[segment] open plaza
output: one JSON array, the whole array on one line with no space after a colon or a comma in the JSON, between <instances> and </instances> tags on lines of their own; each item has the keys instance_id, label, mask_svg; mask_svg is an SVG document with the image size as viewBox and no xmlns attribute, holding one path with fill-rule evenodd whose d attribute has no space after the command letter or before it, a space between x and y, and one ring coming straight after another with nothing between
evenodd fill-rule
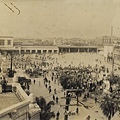
<instances>
[{"instance_id":1,"label":"open plaza","mask_svg":"<svg viewBox=\"0 0 120 120\"><path fill-rule=\"evenodd\" d=\"M13 83L18 77L24 77L31 80L31 85L30 83L27 87L26 85L21 86L24 90L24 87L22 86L26 86L25 91L29 91L29 93L33 93L35 97L39 97L41 96L45 98L46 102L53 101L54 101L54 105L51 106L51 111L53 111L55 115L55 116L50 119L53 120L88 120L102 120L106 120L108 119L103 113L100 107L100 105L103 99L107 94L108 96L113 93L109 92L110 86L110 82L108 82L108 78L111 74L113 71L115 75L119 76L120 71L118 65L114 64L114 72L113 70L113 66L112 62L106 62L103 55L102 55L98 53L78 53L74 52L76 53L66 53L52 54L54 53L48 54L22 54L14 55L12 59L12 69L15 71L13 80L7 76L7 74L1 72L1 73L9 83ZM1 67L4 68L6 63L8 67L9 65L10 67L11 60L9 54L7 56L3 55L1 55ZM68 80L70 82L68 82L65 87L62 82L61 78L63 74L68 77L73 77L68 79L63 78L64 80ZM67 92L68 89L72 91L72 89L82 89L82 92L78 95L77 96L75 92L71 92ZM120 119L119 111L118 110L112 118L112 120L116 120ZM115 91L118 86L118 83L112 85L112 90ZM93 85L91 89L90 84L95 84L95 88L94 89ZM68 95L70 100L68 105L67 101ZM99 85L100 81L102 81L102 85ZM2 105L7 104L2 101ZM58 111L59 113L58 117L57 119L57 115ZM76 85L75 81L76 81L78 85ZM68 86L69 83L72 86ZM70 106L67 109L66 106ZM86 71L88 72L86 75ZM104 70L100 69L103 68ZM71 95L69 96L68 93Z\"/></svg>"},{"instance_id":2,"label":"open plaza","mask_svg":"<svg viewBox=\"0 0 120 120\"><path fill-rule=\"evenodd\" d=\"M0 0L0 120L120 120L120 0Z\"/></svg>"}]
</instances>

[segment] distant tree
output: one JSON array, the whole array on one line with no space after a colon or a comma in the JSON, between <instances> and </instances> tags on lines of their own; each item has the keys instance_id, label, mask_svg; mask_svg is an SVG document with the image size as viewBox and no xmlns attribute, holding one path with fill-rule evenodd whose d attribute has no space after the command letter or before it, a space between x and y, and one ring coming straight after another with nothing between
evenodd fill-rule
<instances>
[{"instance_id":1,"label":"distant tree","mask_svg":"<svg viewBox=\"0 0 120 120\"><path fill-rule=\"evenodd\" d=\"M67 89L71 88L72 83L72 79L73 77L72 76L67 74L68 73L62 73L62 74L59 79L60 82L63 88L63 89Z\"/></svg>"}]
</instances>

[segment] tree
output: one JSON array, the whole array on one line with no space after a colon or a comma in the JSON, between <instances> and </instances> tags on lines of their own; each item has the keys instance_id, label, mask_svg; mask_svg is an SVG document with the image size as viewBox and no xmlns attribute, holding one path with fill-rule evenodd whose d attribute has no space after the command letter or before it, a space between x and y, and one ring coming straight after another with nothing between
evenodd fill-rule
<instances>
[{"instance_id":1,"label":"tree","mask_svg":"<svg viewBox=\"0 0 120 120\"><path fill-rule=\"evenodd\" d=\"M115 101L117 100L112 97L107 95L107 96L104 97L102 103L101 101L100 109L101 107L103 114L109 119L107 120L111 120L111 119L119 109L118 107L119 105L118 101Z\"/></svg>"},{"instance_id":2,"label":"tree","mask_svg":"<svg viewBox=\"0 0 120 120\"><path fill-rule=\"evenodd\" d=\"M41 97L36 97L37 104L38 104L41 109L40 116L40 120L49 120L54 117L55 117L55 113L53 112L51 112L51 106L55 104L54 101L51 101L47 103L45 99L45 97L44 99L41 95Z\"/></svg>"},{"instance_id":3,"label":"tree","mask_svg":"<svg viewBox=\"0 0 120 120\"><path fill-rule=\"evenodd\" d=\"M109 82L110 80L110 85L119 84L120 83L120 79L119 75L112 75L114 76L110 75L108 78Z\"/></svg>"},{"instance_id":4,"label":"tree","mask_svg":"<svg viewBox=\"0 0 120 120\"><path fill-rule=\"evenodd\" d=\"M74 87L74 81L73 80L74 76L71 75L73 74L68 74L69 71L67 72L62 73L59 79L60 82L62 87L64 88L62 89L70 89L73 85Z\"/></svg>"},{"instance_id":5,"label":"tree","mask_svg":"<svg viewBox=\"0 0 120 120\"><path fill-rule=\"evenodd\" d=\"M62 89L67 89L76 88L80 86L81 82L80 81L80 77L79 79L78 74L75 73L75 69L74 71L69 70L66 72L62 73L59 79L60 82L62 87L64 88Z\"/></svg>"}]
</instances>

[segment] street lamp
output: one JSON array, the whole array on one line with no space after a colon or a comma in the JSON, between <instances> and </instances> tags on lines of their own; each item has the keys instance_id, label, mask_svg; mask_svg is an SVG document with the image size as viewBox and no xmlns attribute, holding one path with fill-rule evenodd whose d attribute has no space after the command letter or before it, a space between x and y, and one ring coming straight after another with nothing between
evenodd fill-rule
<instances>
[{"instance_id":1,"label":"street lamp","mask_svg":"<svg viewBox=\"0 0 120 120\"><path fill-rule=\"evenodd\" d=\"M14 77L14 73L12 69L13 56L12 51L10 54L10 71L9 69L8 77Z\"/></svg>"}]
</instances>

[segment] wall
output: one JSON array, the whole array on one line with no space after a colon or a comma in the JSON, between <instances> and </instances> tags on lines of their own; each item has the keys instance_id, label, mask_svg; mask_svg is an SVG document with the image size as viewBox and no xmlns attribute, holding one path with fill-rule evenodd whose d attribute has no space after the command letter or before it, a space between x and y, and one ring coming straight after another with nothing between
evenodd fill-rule
<instances>
[{"instance_id":1,"label":"wall","mask_svg":"<svg viewBox=\"0 0 120 120\"><path fill-rule=\"evenodd\" d=\"M17 97L21 102L20 102L9 107L0 111L0 120L40 120L40 110L39 106L35 103L33 103L31 102L31 98L27 95L21 87L19 83L13 83L12 86L12 90ZM31 108L29 107L30 103L31 104L35 107Z\"/></svg>"},{"instance_id":2,"label":"wall","mask_svg":"<svg viewBox=\"0 0 120 120\"><path fill-rule=\"evenodd\" d=\"M0 47L13 47L13 37L5 36L1 37L3 36L0 36L0 42L1 40L4 41L4 45L0 45Z\"/></svg>"},{"instance_id":3,"label":"wall","mask_svg":"<svg viewBox=\"0 0 120 120\"><path fill-rule=\"evenodd\" d=\"M59 51L58 47L56 46L21 46L21 50L24 50L25 54L27 50L30 50L30 53L32 53L32 50L35 50L35 53L37 53L37 50L41 50L41 53L43 53L45 49L47 54L49 50L53 50L52 51L53 54L56 49L57 52L56 53L60 52Z\"/></svg>"},{"instance_id":4,"label":"wall","mask_svg":"<svg viewBox=\"0 0 120 120\"><path fill-rule=\"evenodd\" d=\"M14 83L13 85L12 83L13 91L14 93L18 95L19 95L19 99L23 100L22 101L7 108L0 111L0 120L21 120L26 119L24 120L29 120L28 115L29 110L29 106L30 100L28 98L27 94L26 94L18 83Z\"/></svg>"}]
</instances>

